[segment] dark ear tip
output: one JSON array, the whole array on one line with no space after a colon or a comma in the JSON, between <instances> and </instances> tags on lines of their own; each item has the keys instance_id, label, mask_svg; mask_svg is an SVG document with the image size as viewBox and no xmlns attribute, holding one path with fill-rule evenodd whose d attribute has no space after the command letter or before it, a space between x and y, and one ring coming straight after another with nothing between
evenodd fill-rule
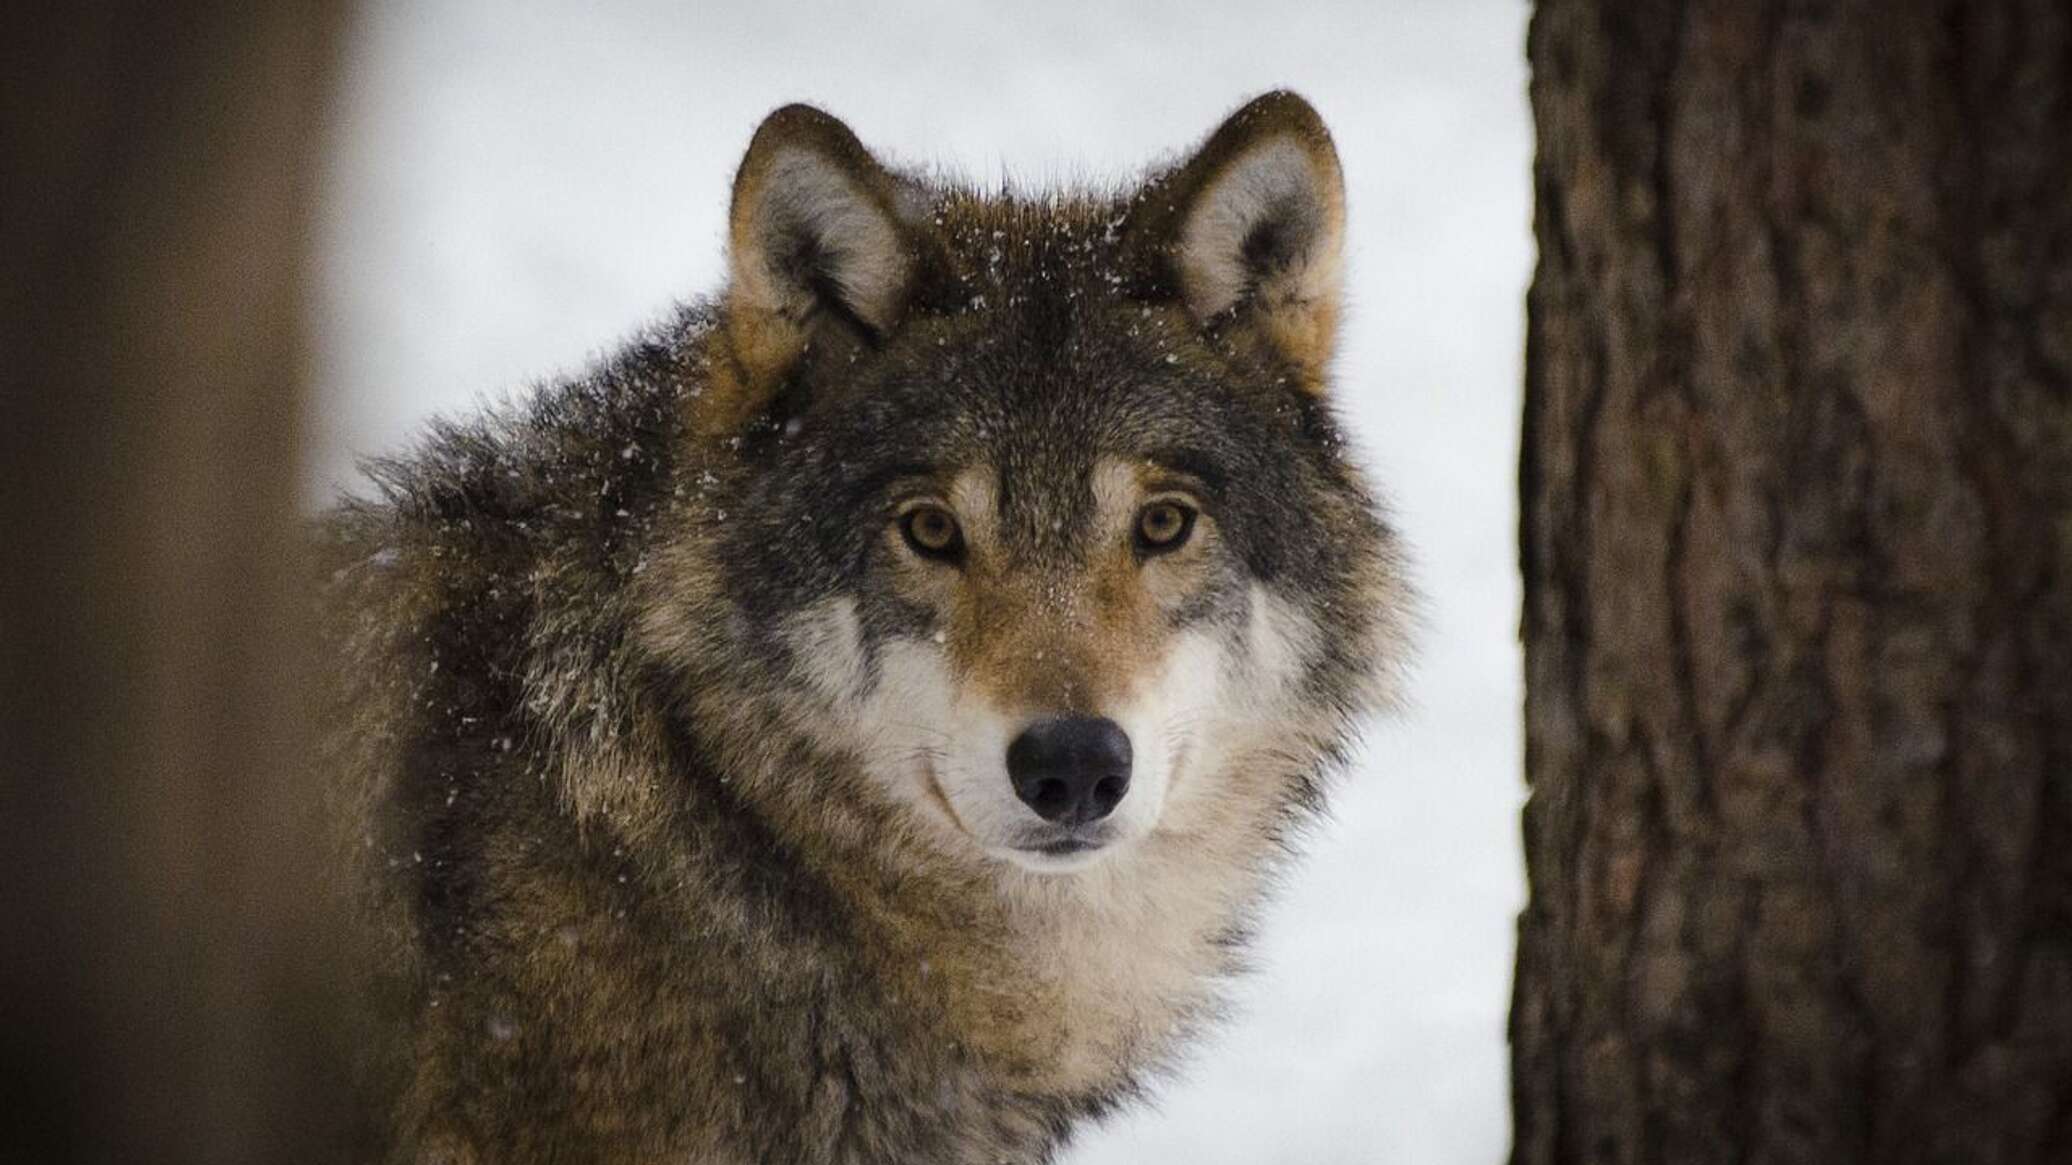
<instances>
[{"instance_id":1,"label":"dark ear tip","mask_svg":"<svg viewBox=\"0 0 2072 1165\"><path fill-rule=\"evenodd\" d=\"M757 134L784 134L820 127L842 127L840 120L819 107L806 103L794 102L783 105L769 113L758 126Z\"/></svg>"},{"instance_id":2,"label":"dark ear tip","mask_svg":"<svg viewBox=\"0 0 2072 1165\"><path fill-rule=\"evenodd\" d=\"M1248 134L1274 131L1293 132L1312 140L1329 143L1330 135L1322 117L1309 101L1293 90L1277 89L1258 96L1242 107L1226 121L1227 126L1243 129Z\"/></svg>"},{"instance_id":3,"label":"dark ear tip","mask_svg":"<svg viewBox=\"0 0 2072 1165\"><path fill-rule=\"evenodd\" d=\"M838 158L852 166L870 156L853 131L840 119L812 104L790 103L773 111L759 124L750 142L747 157L754 158L780 146L788 145L815 150Z\"/></svg>"}]
</instances>

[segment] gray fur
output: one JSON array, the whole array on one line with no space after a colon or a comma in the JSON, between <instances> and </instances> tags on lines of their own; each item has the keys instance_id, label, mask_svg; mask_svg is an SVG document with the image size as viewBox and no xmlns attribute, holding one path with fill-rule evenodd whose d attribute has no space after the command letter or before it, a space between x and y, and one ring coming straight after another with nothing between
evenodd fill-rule
<instances>
[{"instance_id":1,"label":"gray fur","mask_svg":"<svg viewBox=\"0 0 2072 1165\"><path fill-rule=\"evenodd\" d=\"M1351 463L1317 371L1328 356L1268 315L1287 303L1219 305L1212 320L1187 310L1177 212L1243 144L1219 133L1218 165L1181 164L1117 194L987 193L887 176L826 115L789 109L760 134L850 168L857 188L928 208L900 218L899 304L842 305L858 285L882 298L895 283L809 267L856 251L813 247L764 270L799 281L764 298L820 304L770 325L728 295L684 309L587 375L542 389L525 406L438 426L411 454L374 464L375 497L344 503L324 521L332 650L341 667L332 741L351 856L365 871L373 988L387 1024L366 1069L383 1117L370 1156L394 1161L1045 1162L1079 1123L1133 1098L1218 1007L1218 984L1235 970L1251 913L1294 826L1313 810L1357 716L1383 699L1403 615L1396 542ZM896 582L882 487L903 475L983 464L997 480L1000 551L1032 576L1071 578L1092 556L1090 476L1099 456L1179 462L1204 484L1217 535L1152 636L1207 632L1232 659L1251 649L1261 593L1301 628L1283 731L1249 755L1196 762L1214 790L1200 839L1159 838L1093 872L1046 877L1006 870L921 828L861 775L862 755L804 728L833 713L794 617L832 599L854 605L860 690L876 682L887 649L940 635L942 614ZM1330 148L1307 105L1276 93L1233 118ZM1293 206L1303 240L1335 207Z\"/></svg>"}]
</instances>

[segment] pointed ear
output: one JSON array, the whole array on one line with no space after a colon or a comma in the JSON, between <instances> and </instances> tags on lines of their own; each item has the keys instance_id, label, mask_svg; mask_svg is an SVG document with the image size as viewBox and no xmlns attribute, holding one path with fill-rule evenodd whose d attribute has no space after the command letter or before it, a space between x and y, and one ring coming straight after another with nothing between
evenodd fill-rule
<instances>
[{"instance_id":1,"label":"pointed ear","mask_svg":"<svg viewBox=\"0 0 2072 1165\"><path fill-rule=\"evenodd\" d=\"M1342 171L1331 137L1316 111L1301 96L1278 90L1253 100L1226 120L1188 161L1149 182L1132 209L1130 231L1156 286L1181 298L1199 324L1262 343L1301 373L1306 386L1319 390L1333 349L1340 301L1345 205Z\"/></svg>"},{"instance_id":2,"label":"pointed ear","mask_svg":"<svg viewBox=\"0 0 2072 1165\"><path fill-rule=\"evenodd\" d=\"M833 323L848 324L872 340L881 339L900 323L913 293L919 261L916 237L925 214L925 199L913 185L882 167L843 122L813 107L794 104L773 112L757 129L734 181L729 228L730 281L724 302L728 339L751 388L766 389L800 358L816 328Z\"/></svg>"}]
</instances>

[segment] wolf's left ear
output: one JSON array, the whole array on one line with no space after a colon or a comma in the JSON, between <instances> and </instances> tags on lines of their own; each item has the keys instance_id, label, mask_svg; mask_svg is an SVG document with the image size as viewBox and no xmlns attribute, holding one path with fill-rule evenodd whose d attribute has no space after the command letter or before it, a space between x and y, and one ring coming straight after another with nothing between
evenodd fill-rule
<instances>
[{"instance_id":1,"label":"wolf's left ear","mask_svg":"<svg viewBox=\"0 0 2072 1165\"><path fill-rule=\"evenodd\" d=\"M794 104L773 112L757 129L735 178L729 224L730 281L725 300L727 336L752 390L765 390L801 357L817 329L843 326L880 340L900 323L917 280L924 199L912 184L882 167L841 120L810 106Z\"/></svg>"},{"instance_id":2,"label":"wolf's left ear","mask_svg":"<svg viewBox=\"0 0 2072 1165\"><path fill-rule=\"evenodd\" d=\"M1290 91L1275 91L1255 99L1227 119L1189 160L1152 180L1140 194L1130 212L1130 241L1152 273L1154 284L1180 296L1199 324L1265 343L1273 353L1296 368L1308 389L1319 390L1334 347L1340 299L1345 207L1343 179L1337 152L1320 116L1308 102Z\"/></svg>"}]
</instances>

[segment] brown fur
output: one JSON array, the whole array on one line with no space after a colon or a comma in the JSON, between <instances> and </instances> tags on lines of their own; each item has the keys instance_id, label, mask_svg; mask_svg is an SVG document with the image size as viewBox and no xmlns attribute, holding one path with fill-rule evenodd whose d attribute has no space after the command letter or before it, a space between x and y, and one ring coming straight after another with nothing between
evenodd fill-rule
<instances>
[{"instance_id":1,"label":"brown fur","mask_svg":"<svg viewBox=\"0 0 2072 1165\"><path fill-rule=\"evenodd\" d=\"M372 990L393 1027L367 1064L393 1138L371 1153L391 1161L1045 1162L1078 1121L1131 1099L1214 1012L1253 907L1357 713L1375 703L1402 617L1393 540L1338 448L1319 389L1330 343L1341 193L1322 125L1298 98L1274 94L1239 113L1197 157L1128 195L1029 200L926 185L883 168L832 117L794 106L759 129L735 185L728 294L644 336L620 359L510 415L442 427L416 456L376 467L383 498L345 505L325 522L340 714L332 735L349 856L365 870ZM933 763L888 762L860 709L900 666L943 675L1005 720L1112 709L1204 677L1248 685L1211 726L1180 721L1166 809L1142 839L1072 874L1035 873L985 853ZM1055 328L1122 353L1072 391L1124 393L1097 440L1159 436L1140 416L1192 417L1184 384L1218 385L1229 457L1279 481L1211 485L1139 453L1099 453L1037 424L1013 472L994 455L1008 447L928 408L819 456L811 429L878 406L848 385L891 361L894 387L990 349L1012 327ZM893 523L902 489L954 510L969 557L955 568L910 555ZM888 462L923 439L958 442L959 465L909 470L885 503L845 500L850 461ZM1190 542L1145 558L1129 539L1142 504L1171 494L1201 507ZM1218 201L1260 230L1187 243L1189 210ZM1190 270L1251 264L1238 297L1207 308ZM1301 206L1229 194L1218 181L1248 164L1271 169L1258 187ZM1031 522L1028 492L1055 481L1055 519ZM831 472L836 488L815 489L769 468L786 456L790 475ZM1049 372L1049 357L1011 362L1018 376ZM1284 443L1280 461L1256 461L1259 440ZM1249 151L1291 141L1303 160Z\"/></svg>"}]
</instances>

